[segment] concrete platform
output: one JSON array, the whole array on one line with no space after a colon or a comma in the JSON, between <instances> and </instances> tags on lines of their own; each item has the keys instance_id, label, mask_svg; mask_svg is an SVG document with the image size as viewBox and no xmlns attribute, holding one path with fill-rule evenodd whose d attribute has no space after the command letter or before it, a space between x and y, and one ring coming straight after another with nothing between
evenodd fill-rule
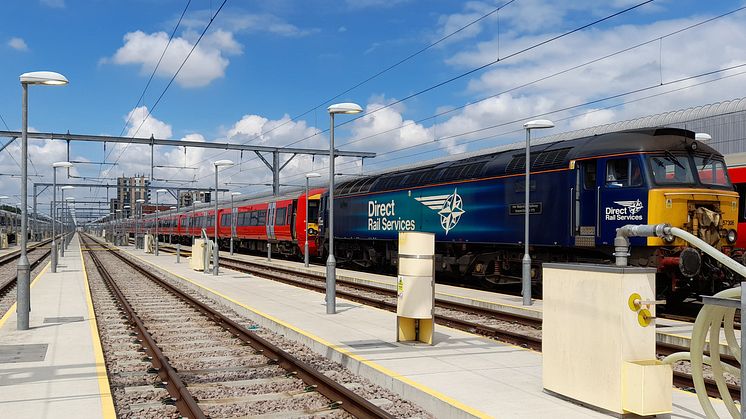
<instances>
[{"instance_id":1,"label":"concrete platform","mask_svg":"<svg viewBox=\"0 0 746 419\"><path fill-rule=\"evenodd\" d=\"M262 326L276 331L306 344L318 353L338 361L354 371L418 404L440 418L493 417L534 418L538 417L567 418L595 418L609 416L543 393L541 379L542 354L441 326L436 327L435 343L432 347L404 345L395 342L395 314L340 299L337 304L338 315L326 315L322 294L224 269L218 277L190 270L186 258L176 265L174 255L163 253L157 257L129 247L122 251L173 274L203 294L212 296L253 319ZM674 418L705 417L694 394L674 389ZM722 402L716 401L716 407L724 418L728 414Z\"/></svg>"},{"instance_id":2,"label":"concrete platform","mask_svg":"<svg viewBox=\"0 0 746 419\"><path fill-rule=\"evenodd\" d=\"M8 418L116 418L92 305L89 296L87 279L83 274L82 257L78 241L74 239L59 264L57 273L51 273L48 264L32 282L31 299L30 331L16 331L16 308L15 304L0 320L0 416Z\"/></svg>"}]
</instances>

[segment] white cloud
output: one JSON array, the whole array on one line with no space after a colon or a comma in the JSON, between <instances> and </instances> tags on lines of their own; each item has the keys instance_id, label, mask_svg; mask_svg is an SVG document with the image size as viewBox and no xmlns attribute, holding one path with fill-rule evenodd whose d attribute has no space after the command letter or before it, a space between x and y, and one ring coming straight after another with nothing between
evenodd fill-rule
<instances>
[{"instance_id":1,"label":"white cloud","mask_svg":"<svg viewBox=\"0 0 746 419\"><path fill-rule=\"evenodd\" d=\"M237 11L231 11L231 13L224 13L215 24L226 31L236 33L268 33L274 35L286 37L301 37L313 34L320 31L317 29L304 29L292 24L277 16L270 14L254 14ZM188 29L201 31L208 23L211 17L214 12L210 10L201 10L190 14L182 20L182 25Z\"/></svg>"},{"instance_id":2,"label":"white cloud","mask_svg":"<svg viewBox=\"0 0 746 419\"><path fill-rule=\"evenodd\" d=\"M21 51L27 51L28 47L26 43L22 38L17 37L13 37L8 41L7 45L16 50Z\"/></svg>"},{"instance_id":3,"label":"white cloud","mask_svg":"<svg viewBox=\"0 0 746 419\"><path fill-rule=\"evenodd\" d=\"M144 138L149 138L152 134L155 138L164 139L169 139L172 135L172 126L159 120L153 116L147 117L149 109L145 106L141 106L130 111L124 119L127 123L127 131L126 136L130 137L134 136Z\"/></svg>"},{"instance_id":4,"label":"white cloud","mask_svg":"<svg viewBox=\"0 0 746 419\"><path fill-rule=\"evenodd\" d=\"M189 58L177 77L176 82L183 87L189 88L206 86L216 79L223 77L229 62L227 56L242 53L242 47L233 37L232 33L221 30L217 30L205 36ZM169 36L164 32L148 34L141 31L127 33L124 37L124 45L110 58L102 61L123 65L135 64L141 66L141 74L148 75L152 72L159 60L164 49L168 43ZM172 77L192 49L196 40L196 33L188 32L179 37L174 37L171 42L156 73L157 76L168 78Z\"/></svg>"}]
</instances>

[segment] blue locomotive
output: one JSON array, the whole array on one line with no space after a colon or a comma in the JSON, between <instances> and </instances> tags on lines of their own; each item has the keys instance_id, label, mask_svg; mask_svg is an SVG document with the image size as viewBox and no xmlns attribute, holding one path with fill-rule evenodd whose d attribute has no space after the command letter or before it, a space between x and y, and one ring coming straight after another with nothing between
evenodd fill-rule
<instances>
[{"instance_id":1,"label":"blue locomotive","mask_svg":"<svg viewBox=\"0 0 746 419\"><path fill-rule=\"evenodd\" d=\"M533 282L540 283L542 262L611 262L616 228L626 224L666 223L685 229L727 253L732 253L736 237L738 195L729 180L722 155L704 143L696 141L692 131L669 128L651 128L616 132L532 146L530 166L530 238ZM516 149L485 154L350 180L340 184L335 195L335 253L339 262L374 269L394 267L397 259L398 231L425 231L436 233L436 270L498 284L520 281L524 227L525 159L524 150ZM731 272L681 241L666 242L657 238L634 238L632 242L630 264L658 268L658 294L679 298L692 293L709 293L732 285L735 280ZM322 197L322 212L327 200Z\"/></svg>"}]
</instances>

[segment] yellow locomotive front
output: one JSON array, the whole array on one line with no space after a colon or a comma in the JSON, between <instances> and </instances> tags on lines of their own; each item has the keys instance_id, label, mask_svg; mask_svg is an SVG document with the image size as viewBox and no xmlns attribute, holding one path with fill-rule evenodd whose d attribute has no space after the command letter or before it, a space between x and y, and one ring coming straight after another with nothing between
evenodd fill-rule
<instances>
[{"instance_id":1,"label":"yellow locomotive front","mask_svg":"<svg viewBox=\"0 0 746 419\"><path fill-rule=\"evenodd\" d=\"M707 151L698 150L696 141L693 147L681 152L668 152L646 156L651 180L651 188L648 192L648 224L666 223L681 228L731 256L737 239L738 195L733 189L722 156L707 147ZM664 292L675 299L694 294L710 294L733 285L735 280L733 273L708 256L691 247L681 239L666 240L654 237L646 239L648 246L657 248L655 256L659 274L664 275L664 281L658 281L659 286L668 287Z\"/></svg>"}]
</instances>

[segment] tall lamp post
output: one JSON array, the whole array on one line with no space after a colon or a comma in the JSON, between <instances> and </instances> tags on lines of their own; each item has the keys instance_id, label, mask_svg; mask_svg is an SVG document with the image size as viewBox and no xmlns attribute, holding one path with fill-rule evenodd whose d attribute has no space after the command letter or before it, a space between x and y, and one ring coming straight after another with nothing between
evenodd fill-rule
<instances>
[{"instance_id":1,"label":"tall lamp post","mask_svg":"<svg viewBox=\"0 0 746 419\"><path fill-rule=\"evenodd\" d=\"M69 218L69 225L71 226L75 225L73 223L71 211L74 212L74 204L75 198L73 197L67 197L65 199L67 207L67 218ZM63 243L62 244L64 248L69 245L70 239L63 239ZM74 233L74 227L71 232L72 233Z\"/></svg>"},{"instance_id":2,"label":"tall lamp post","mask_svg":"<svg viewBox=\"0 0 746 419\"><path fill-rule=\"evenodd\" d=\"M214 162L215 172L215 184L214 207L214 231L215 243L213 255L213 275L216 276L219 274L219 247L218 224L218 175L220 167L229 167L235 164L230 160L219 160Z\"/></svg>"},{"instance_id":3,"label":"tall lamp post","mask_svg":"<svg viewBox=\"0 0 746 419\"><path fill-rule=\"evenodd\" d=\"M56 194L57 189L56 182L56 173L58 168L69 168L73 166L71 162L64 161L52 163L53 173L53 189L52 214L52 233L51 256L52 257L51 266L52 273L56 273L58 260L56 237L56 219L57 221L56 212L57 205Z\"/></svg>"},{"instance_id":4,"label":"tall lamp post","mask_svg":"<svg viewBox=\"0 0 746 419\"><path fill-rule=\"evenodd\" d=\"M117 238L121 235L121 218L123 213L122 209L116 209L115 212L119 214L115 217L114 224L114 243L117 247L121 241L122 240Z\"/></svg>"},{"instance_id":5,"label":"tall lamp post","mask_svg":"<svg viewBox=\"0 0 746 419\"><path fill-rule=\"evenodd\" d=\"M524 255L522 261L522 287L523 305L528 306L532 304L531 293L531 259L529 254L530 204L530 146L531 130L536 129L544 129L554 127L554 122L547 120L534 120L527 122L523 125L526 131L525 162L525 189L524 220Z\"/></svg>"},{"instance_id":6,"label":"tall lamp post","mask_svg":"<svg viewBox=\"0 0 746 419\"><path fill-rule=\"evenodd\" d=\"M308 226L309 221L308 217L309 211L309 180L312 178L318 178L322 176L318 173L312 172L305 175L306 180L305 199L305 232L304 255L304 263L305 267L309 267L309 248L308 237L309 233Z\"/></svg>"},{"instance_id":7,"label":"tall lamp post","mask_svg":"<svg viewBox=\"0 0 746 419\"><path fill-rule=\"evenodd\" d=\"M132 207L129 205L124 205L123 208L121 220L121 224L124 241L123 241L122 245L128 246L129 245L128 238L127 223L126 221L129 217L129 211ZM135 239L136 241L136 237L135 235Z\"/></svg>"},{"instance_id":8,"label":"tall lamp post","mask_svg":"<svg viewBox=\"0 0 746 419\"><path fill-rule=\"evenodd\" d=\"M22 88L22 122L21 191L22 212L21 217L21 229L24 233L21 237L21 253L18 261L17 270L17 330L29 330L30 292L30 266L27 254L27 238L25 233L27 228L28 216L27 206L28 182L28 85L65 85L69 81L62 75L54 72L44 71L34 72L24 73L19 77Z\"/></svg>"},{"instance_id":9,"label":"tall lamp post","mask_svg":"<svg viewBox=\"0 0 746 419\"><path fill-rule=\"evenodd\" d=\"M154 256L158 256L158 246L159 238L158 234L159 220L159 196L161 193L165 193L168 191L165 189L157 189L156 192L156 202L155 215L156 213L155 222Z\"/></svg>"},{"instance_id":10,"label":"tall lamp post","mask_svg":"<svg viewBox=\"0 0 746 419\"><path fill-rule=\"evenodd\" d=\"M1 196L0 197L0 201L7 199L9 199L9 196L3 195Z\"/></svg>"},{"instance_id":11,"label":"tall lamp post","mask_svg":"<svg viewBox=\"0 0 746 419\"><path fill-rule=\"evenodd\" d=\"M62 195L61 200L61 214L60 218L61 220L61 231L62 241L59 247L60 257L64 257L65 246L66 240L66 232L65 205L66 201L64 196L65 194L65 190L70 190L76 188L73 186L68 185L60 187Z\"/></svg>"},{"instance_id":12,"label":"tall lamp post","mask_svg":"<svg viewBox=\"0 0 746 419\"><path fill-rule=\"evenodd\" d=\"M142 237L141 231L142 217L142 212L143 204L145 200L141 198L136 200L136 205L135 212L134 216L136 225L135 236L135 249L141 249L144 247L141 239Z\"/></svg>"},{"instance_id":13,"label":"tall lamp post","mask_svg":"<svg viewBox=\"0 0 746 419\"><path fill-rule=\"evenodd\" d=\"M239 192L230 192L231 204L231 214L230 218L231 222L230 249L230 255L234 255L234 237L236 233L236 226L237 220L234 203L234 197L242 194Z\"/></svg>"},{"instance_id":14,"label":"tall lamp post","mask_svg":"<svg viewBox=\"0 0 746 419\"><path fill-rule=\"evenodd\" d=\"M169 234L169 244L173 244L172 243L173 234ZM177 207L175 206L170 206L169 210L177 210ZM177 221L178 224L178 211L176 211ZM175 228L179 225L177 224L173 226L170 227ZM178 257L177 260L178 262Z\"/></svg>"},{"instance_id":15,"label":"tall lamp post","mask_svg":"<svg viewBox=\"0 0 746 419\"><path fill-rule=\"evenodd\" d=\"M333 219L334 203L335 159L334 136L334 122L335 114L356 114L362 112L362 107L354 103L339 103L328 106L328 111L330 115L330 137L329 170L329 188L328 211L328 235L329 253L326 265L326 310L327 314L336 314L336 260L334 254L333 239L334 241Z\"/></svg>"}]
</instances>

